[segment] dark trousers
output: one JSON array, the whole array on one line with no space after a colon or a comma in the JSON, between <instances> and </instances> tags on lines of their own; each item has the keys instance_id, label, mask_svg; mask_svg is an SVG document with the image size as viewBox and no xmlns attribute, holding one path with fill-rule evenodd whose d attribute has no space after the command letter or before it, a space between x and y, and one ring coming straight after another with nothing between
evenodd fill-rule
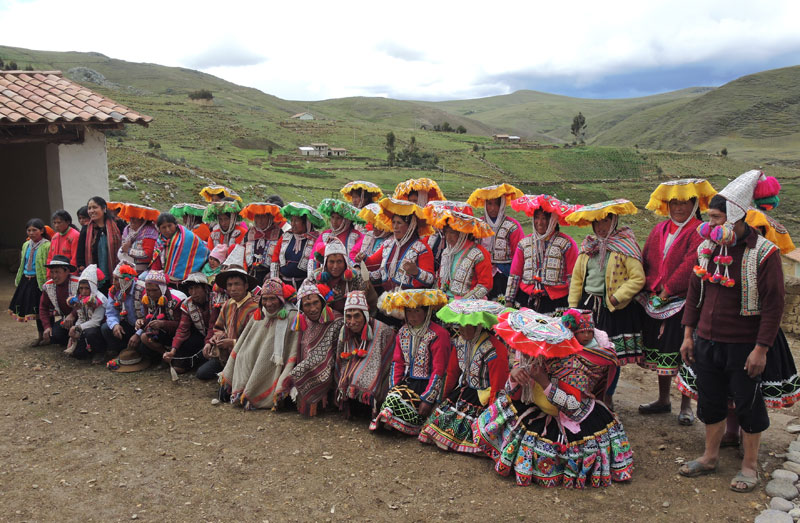
<instances>
[{"instance_id":1,"label":"dark trousers","mask_svg":"<svg viewBox=\"0 0 800 523\"><path fill-rule=\"evenodd\" d=\"M508 279L508 275L501 272L497 272L493 278L493 286L488 295L487 299L491 300L495 298L500 295L505 295Z\"/></svg>"},{"instance_id":2,"label":"dark trousers","mask_svg":"<svg viewBox=\"0 0 800 523\"><path fill-rule=\"evenodd\" d=\"M193 327L192 328L190 336L177 348L173 362L173 366L182 368L188 370L199 367L207 361L201 353L205 343L205 336Z\"/></svg>"},{"instance_id":3,"label":"dark trousers","mask_svg":"<svg viewBox=\"0 0 800 523\"><path fill-rule=\"evenodd\" d=\"M51 317L51 333L50 342L57 345L66 346L68 342L69 338L68 334L69 334L68 330L63 328L58 321Z\"/></svg>"},{"instance_id":4,"label":"dark trousers","mask_svg":"<svg viewBox=\"0 0 800 523\"><path fill-rule=\"evenodd\" d=\"M723 343L707 340L698 336L695 345L695 363L693 368L697 377L698 401L697 415L699 419L708 425L723 421L727 417L729 397L734 399L736 415L741 429L748 433L761 433L769 427L769 419L762 394L760 377L750 378L744 368L747 359L755 345L751 343Z\"/></svg>"},{"instance_id":5,"label":"dark trousers","mask_svg":"<svg viewBox=\"0 0 800 523\"><path fill-rule=\"evenodd\" d=\"M106 346L105 341L102 336L100 327L96 327L86 329L82 332L81 336L77 343L72 356L78 359L84 359L93 357L94 354L100 354L105 352Z\"/></svg>"},{"instance_id":6,"label":"dark trousers","mask_svg":"<svg viewBox=\"0 0 800 523\"><path fill-rule=\"evenodd\" d=\"M105 323L101 326L101 334L105 342L107 351L115 353L118 353L127 346L128 342L135 332L135 328L126 321L123 321L118 324L123 328L124 334L121 339L116 337L113 333L112 329Z\"/></svg>"},{"instance_id":7,"label":"dark trousers","mask_svg":"<svg viewBox=\"0 0 800 523\"><path fill-rule=\"evenodd\" d=\"M196 374L196 378L203 380L211 380L217 378L218 373L222 372L224 367L218 358L214 357L207 361L198 368Z\"/></svg>"}]
</instances>

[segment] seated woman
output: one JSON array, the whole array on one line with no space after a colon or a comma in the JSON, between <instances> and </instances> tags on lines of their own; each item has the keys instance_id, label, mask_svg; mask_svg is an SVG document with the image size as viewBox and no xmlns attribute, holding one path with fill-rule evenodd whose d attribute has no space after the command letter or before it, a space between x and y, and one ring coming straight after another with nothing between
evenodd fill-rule
<instances>
[{"instance_id":1,"label":"seated woman","mask_svg":"<svg viewBox=\"0 0 800 523\"><path fill-rule=\"evenodd\" d=\"M400 329L396 338L390 374L390 389L380 411L370 425L370 430L375 430L382 426L388 429L394 429L409 435L418 436L423 424L432 411L435 404L441 401L447 364L450 353L450 337L445 329L431 321L433 311L447 304L447 296L439 290L415 289L386 293L380 307L388 314L398 311L404 314L405 322Z\"/></svg>"},{"instance_id":2,"label":"seated woman","mask_svg":"<svg viewBox=\"0 0 800 523\"><path fill-rule=\"evenodd\" d=\"M384 290L389 291L399 288L405 289L414 288L431 288L435 283L433 258L429 248L420 238L430 234L432 230L421 208L411 202L386 198L380 201L381 211L377 219L393 229L393 237L385 241L378 250L368 258L361 252L356 258L356 262L365 261L367 267L370 271L370 278L373 284L382 286Z\"/></svg>"},{"instance_id":3,"label":"seated woman","mask_svg":"<svg viewBox=\"0 0 800 523\"><path fill-rule=\"evenodd\" d=\"M297 360L300 332L290 328L296 319L297 313L291 302L295 295L295 289L275 278L265 280L261 288L259 307L239 337L220 376L221 397L230 398L230 402L235 405L240 405L249 410L275 407L275 398L286 392L278 386L289 376Z\"/></svg>"},{"instance_id":4,"label":"seated woman","mask_svg":"<svg viewBox=\"0 0 800 523\"><path fill-rule=\"evenodd\" d=\"M602 487L631 479L633 456L624 428L612 412L592 394L600 380L606 379L606 371L581 354L583 348L558 318L554 319L526 309L502 314L495 330L518 354L506 390L500 391L495 402L485 409L473 425L473 435L477 445L495 461L495 471L504 476L514 473L518 485L526 486L534 482L546 487L562 485L567 488Z\"/></svg>"},{"instance_id":5,"label":"seated woman","mask_svg":"<svg viewBox=\"0 0 800 523\"><path fill-rule=\"evenodd\" d=\"M366 181L353 181L346 184L340 191L346 201L357 209L362 209L368 205L379 201L383 196L382 190L374 183Z\"/></svg>"},{"instance_id":6,"label":"seated woman","mask_svg":"<svg viewBox=\"0 0 800 523\"><path fill-rule=\"evenodd\" d=\"M248 229L247 225L244 221L240 220L240 213L242 209L241 202L232 198L224 198L223 200L209 204L204 214L203 221L211 227L211 233L207 242L207 247L210 252L215 246L221 244L225 245L230 249L235 245L242 244L246 238Z\"/></svg>"},{"instance_id":7,"label":"seated woman","mask_svg":"<svg viewBox=\"0 0 800 523\"><path fill-rule=\"evenodd\" d=\"M133 266L138 274L141 274L149 268L156 242L159 234L154 224L160 215L159 211L153 208L135 204L125 203L119 212L119 218L128 223L123 230L121 238L121 244L117 256L119 260Z\"/></svg>"},{"instance_id":8,"label":"seated woman","mask_svg":"<svg viewBox=\"0 0 800 523\"><path fill-rule=\"evenodd\" d=\"M248 270L259 282L265 281L270 275L270 267L272 255L275 246L282 234L282 226L287 222L281 213L282 201L279 196L272 196L268 202L257 202L248 204L241 212L241 216L254 224L247 231L245 246L245 259Z\"/></svg>"},{"instance_id":9,"label":"seated woman","mask_svg":"<svg viewBox=\"0 0 800 523\"><path fill-rule=\"evenodd\" d=\"M202 222L202 218L205 214L206 206L192 203L179 203L172 206L169 213L176 217L180 221L184 227L191 231L204 242L207 242L211 232L211 230L208 225Z\"/></svg>"},{"instance_id":10,"label":"seated woman","mask_svg":"<svg viewBox=\"0 0 800 523\"><path fill-rule=\"evenodd\" d=\"M389 227L382 222L378 221L377 217L381 209L377 203L370 203L359 212L359 217L366 221L364 236L360 252L364 252L368 258L378 250L385 240L389 238L393 235L391 227Z\"/></svg>"},{"instance_id":11,"label":"seated woman","mask_svg":"<svg viewBox=\"0 0 800 523\"><path fill-rule=\"evenodd\" d=\"M457 326L457 335L452 338L452 345L443 395L446 399L435 409L421 430L419 440L424 443L435 443L440 449L474 454L482 451L473 441L472 424L485 406L493 402L497 394L505 385L509 371L509 360L506 346L492 333L491 328L497 321L497 316L506 309L499 303L477 299L458 299L451 302L437 313L437 317L444 322Z\"/></svg>"},{"instance_id":12,"label":"seated woman","mask_svg":"<svg viewBox=\"0 0 800 523\"><path fill-rule=\"evenodd\" d=\"M348 293L344 307L344 324L338 338L336 366L336 403L348 418L360 411L368 410L371 420L377 415L378 408L384 400L388 389L390 363L393 353L396 331L384 323L370 316L370 307L367 297L363 291L355 290Z\"/></svg>"},{"instance_id":13,"label":"seated woman","mask_svg":"<svg viewBox=\"0 0 800 523\"><path fill-rule=\"evenodd\" d=\"M493 285L491 255L474 240L478 238L485 238L495 233L482 221L472 216L454 211L443 211L436 218L434 227L442 231L446 245L442 253L437 285L448 297L481 299L487 296Z\"/></svg>"},{"instance_id":14,"label":"seated woman","mask_svg":"<svg viewBox=\"0 0 800 523\"><path fill-rule=\"evenodd\" d=\"M307 204L296 202L290 202L281 209L282 215L290 221L291 229L283 234L276 244L272 254L270 275L279 276L282 281L296 288L307 278L310 271L309 264L313 246L319 234L317 230L325 225L325 220L317 210Z\"/></svg>"},{"instance_id":15,"label":"seated woman","mask_svg":"<svg viewBox=\"0 0 800 523\"><path fill-rule=\"evenodd\" d=\"M160 233L153 252L153 261L150 269L163 270L169 282L175 284L181 282L190 274L201 271L208 257L209 252L206 244L202 241L189 230L178 224L176 219L172 214L162 213L158 218L156 224Z\"/></svg>"},{"instance_id":16,"label":"seated woman","mask_svg":"<svg viewBox=\"0 0 800 523\"><path fill-rule=\"evenodd\" d=\"M281 386L282 391L288 391L299 412L307 416L314 416L328 405L329 396L334 384L334 367L337 338L343 323L341 315L330 308L327 303L331 293L327 286L315 283L310 279L303 282L297 294L301 311L295 319L292 329L299 332L299 351L296 365Z\"/></svg>"},{"instance_id":17,"label":"seated woman","mask_svg":"<svg viewBox=\"0 0 800 523\"><path fill-rule=\"evenodd\" d=\"M372 308L376 305L377 297L369 282L363 282L360 273L348 268L346 247L335 237L320 247L324 250L324 256L319 256L322 260L322 266L314 271L313 280L326 285L333 292L329 304L336 312L343 313L347 294L353 290L368 291Z\"/></svg>"},{"instance_id":18,"label":"seated woman","mask_svg":"<svg viewBox=\"0 0 800 523\"><path fill-rule=\"evenodd\" d=\"M511 202L512 208L532 217L533 225L533 233L520 240L514 253L505 294L506 303L510 305L517 303L544 314L568 306L569 284L578 252L577 245L573 239L560 231L560 225L566 225L565 218L575 210L576 206L565 203L549 195L525 195Z\"/></svg>"},{"instance_id":19,"label":"seated woman","mask_svg":"<svg viewBox=\"0 0 800 523\"><path fill-rule=\"evenodd\" d=\"M482 240L483 245L491 255L491 262L494 270L493 287L488 295L490 299L503 294L506 290L513 256L524 233L518 221L506 215L506 206L513 200L522 196L523 192L510 184L502 184L475 189L466 202L477 208L484 208L483 220L491 227L495 234Z\"/></svg>"},{"instance_id":20,"label":"seated woman","mask_svg":"<svg viewBox=\"0 0 800 523\"><path fill-rule=\"evenodd\" d=\"M69 341L65 353L78 359L84 359L91 358L93 363L102 363L105 350L105 345L101 332L101 328L105 315L104 306L107 300L105 296L97 290L97 281L102 278L96 265L92 264L86 267L79 278L77 293L68 299L68 304L72 307L72 311L68 317L71 321L72 325L69 330Z\"/></svg>"},{"instance_id":21,"label":"seated woman","mask_svg":"<svg viewBox=\"0 0 800 523\"><path fill-rule=\"evenodd\" d=\"M353 206L343 201L330 198L326 198L321 201L317 208L318 212L329 219L331 228L324 231L318 236L314 244L313 250L315 254L329 239L336 238L344 245L349 261L353 261L361 249L364 235L354 225L364 225L365 221L359 217L359 210ZM318 262L314 259L312 254L312 262L316 269Z\"/></svg>"}]
</instances>

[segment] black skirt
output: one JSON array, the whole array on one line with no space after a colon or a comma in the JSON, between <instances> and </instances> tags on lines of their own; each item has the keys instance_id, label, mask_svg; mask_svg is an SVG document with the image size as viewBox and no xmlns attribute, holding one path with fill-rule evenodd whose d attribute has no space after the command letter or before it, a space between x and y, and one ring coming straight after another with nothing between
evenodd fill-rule
<instances>
[{"instance_id":1,"label":"black skirt","mask_svg":"<svg viewBox=\"0 0 800 523\"><path fill-rule=\"evenodd\" d=\"M23 322L38 319L39 306L42 293L38 286L37 277L28 277L23 275L16 289L9 306L9 313L18 321Z\"/></svg>"},{"instance_id":2,"label":"black skirt","mask_svg":"<svg viewBox=\"0 0 800 523\"><path fill-rule=\"evenodd\" d=\"M625 308L611 311L606 307L604 297L589 295L584 293L579 303L580 308L592 309L596 328L605 332L614 346L620 365L631 363L640 363L644 361L644 347L642 337L642 318L645 314L642 308L635 300L631 300Z\"/></svg>"},{"instance_id":3,"label":"black skirt","mask_svg":"<svg viewBox=\"0 0 800 523\"><path fill-rule=\"evenodd\" d=\"M642 315L643 321L643 328L642 337L644 348L644 359L643 366L657 372L658 375L673 376L677 375L681 364L680 350L683 340L684 327L680 324L683 316L682 311L664 320L655 319L650 317L646 313ZM661 334L662 323L664 328Z\"/></svg>"},{"instance_id":4,"label":"black skirt","mask_svg":"<svg viewBox=\"0 0 800 523\"><path fill-rule=\"evenodd\" d=\"M560 297L562 298L552 299L546 293L538 297L531 295L528 298L527 306L537 312L543 314L547 314L555 312L558 309L565 309L569 307L568 300L568 296Z\"/></svg>"}]
</instances>

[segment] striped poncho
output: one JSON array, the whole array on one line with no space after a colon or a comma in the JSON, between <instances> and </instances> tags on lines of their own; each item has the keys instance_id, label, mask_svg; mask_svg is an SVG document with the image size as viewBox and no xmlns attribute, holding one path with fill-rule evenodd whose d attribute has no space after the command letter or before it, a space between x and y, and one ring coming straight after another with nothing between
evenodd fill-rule
<instances>
[{"instance_id":1,"label":"striped poncho","mask_svg":"<svg viewBox=\"0 0 800 523\"><path fill-rule=\"evenodd\" d=\"M208 257L208 248L201 239L181 225L178 225L175 233L171 238L167 239L160 234L153 253L153 261L160 259L165 273L171 282L182 282L189 274L201 271Z\"/></svg>"}]
</instances>

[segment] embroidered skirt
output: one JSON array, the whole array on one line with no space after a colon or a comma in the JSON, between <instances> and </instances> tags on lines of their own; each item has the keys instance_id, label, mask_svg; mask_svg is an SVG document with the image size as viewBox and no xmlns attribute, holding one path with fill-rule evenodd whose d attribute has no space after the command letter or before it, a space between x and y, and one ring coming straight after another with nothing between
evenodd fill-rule
<instances>
[{"instance_id":1,"label":"embroidered skirt","mask_svg":"<svg viewBox=\"0 0 800 523\"><path fill-rule=\"evenodd\" d=\"M642 338L644 347L644 359L643 366L658 373L658 375L673 376L677 375L681 364L680 350L683 340L683 333L684 329L681 324L682 314L678 313L664 320L654 319L646 314L642 314L643 322ZM663 333L660 331L663 324Z\"/></svg>"},{"instance_id":2,"label":"embroidered skirt","mask_svg":"<svg viewBox=\"0 0 800 523\"><path fill-rule=\"evenodd\" d=\"M581 422L577 435L565 430L563 436L557 419L544 414L538 409L510 399L505 391L501 391L495 402L487 407L473 425L473 436L477 445L495 461L495 469L500 475L507 476L513 472L518 485L525 486L536 483L546 487L564 486L565 488L602 487L610 486L612 481L621 482L630 480L632 476L633 456L624 427L604 405L597 402L589 415Z\"/></svg>"},{"instance_id":3,"label":"embroidered skirt","mask_svg":"<svg viewBox=\"0 0 800 523\"><path fill-rule=\"evenodd\" d=\"M782 330L779 329L775 342L767 353L767 359L765 369L762 375L762 395L768 408L789 408L800 400L800 382L793 357L787 340ZM696 377L693 368L682 363L679 372L674 379L675 384L682 394L696 400L698 396L697 392Z\"/></svg>"},{"instance_id":4,"label":"embroidered skirt","mask_svg":"<svg viewBox=\"0 0 800 523\"><path fill-rule=\"evenodd\" d=\"M390 389L377 415L370 425L370 430L375 430L383 423L399 431L409 435L418 436L425 420L419 415L418 410L422 401L420 395L428 386L428 380L412 379L407 379L398 385Z\"/></svg>"},{"instance_id":5,"label":"embroidered skirt","mask_svg":"<svg viewBox=\"0 0 800 523\"><path fill-rule=\"evenodd\" d=\"M480 453L481 449L473 442L472 426L476 418L483 410L476 390L469 387L455 389L446 400L439 405L430 416L421 431L418 439L422 442L435 444L441 449L473 454Z\"/></svg>"},{"instance_id":6,"label":"embroidered skirt","mask_svg":"<svg viewBox=\"0 0 800 523\"><path fill-rule=\"evenodd\" d=\"M24 322L38 318L39 305L42 292L39 288L36 277L30 278L23 275L16 289L9 306L9 312L17 321Z\"/></svg>"}]
</instances>

